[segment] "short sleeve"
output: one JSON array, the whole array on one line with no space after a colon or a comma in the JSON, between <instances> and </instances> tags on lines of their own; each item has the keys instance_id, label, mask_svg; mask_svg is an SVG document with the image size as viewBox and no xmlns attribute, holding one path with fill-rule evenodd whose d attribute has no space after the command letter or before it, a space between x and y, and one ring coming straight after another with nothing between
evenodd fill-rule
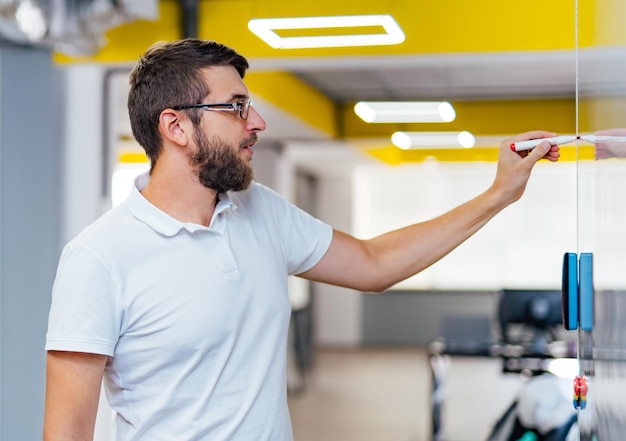
<instances>
[{"instance_id":1,"label":"short sleeve","mask_svg":"<svg viewBox=\"0 0 626 441\"><path fill-rule=\"evenodd\" d=\"M270 231L280 242L284 254L287 260L287 267L289 275L297 275L310 269L320 261L327 251L332 240L333 232L332 227L293 204L272 190L261 185L257 185L263 196L263 205L257 210L270 218L265 221L271 224ZM259 197L254 199L258 201Z\"/></svg>"},{"instance_id":2,"label":"short sleeve","mask_svg":"<svg viewBox=\"0 0 626 441\"><path fill-rule=\"evenodd\" d=\"M287 249L290 260L289 275L295 275L307 271L317 264L327 252L332 240L333 232L330 226L293 205L290 217L284 217L283 220L288 220L288 223L278 230L284 232L283 241Z\"/></svg>"},{"instance_id":3,"label":"short sleeve","mask_svg":"<svg viewBox=\"0 0 626 441\"><path fill-rule=\"evenodd\" d=\"M68 245L63 251L59 263L53 287L46 340L46 350L52 350L93 353L112 356L118 339L121 326L121 313L118 304L118 290L111 274L95 256L83 247Z\"/></svg>"}]
</instances>

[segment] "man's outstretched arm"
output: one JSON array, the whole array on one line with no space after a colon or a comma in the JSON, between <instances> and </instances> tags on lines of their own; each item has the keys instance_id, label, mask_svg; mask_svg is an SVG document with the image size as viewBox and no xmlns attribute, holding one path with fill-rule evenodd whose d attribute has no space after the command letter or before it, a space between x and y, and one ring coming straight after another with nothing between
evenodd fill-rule
<instances>
[{"instance_id":1,"label":"man's outstretched arm","mask_svg":"<svg viewBox=\"0 0 626 441\"><path fill-rule=\"evenodd\" d=\"M533 167L542 157L552 161L558 160L560 148L544 143L529 152L520 153L511 151L510 144L515 141L555 136L553 132L533 131L510 138L501 143L496 175L493 184L482 194L436 218L392 231L368 240L361 240L336 230L328 251L316 266L300 275L305 278L364 291L380 292L428 267L443 257L480 229L500 211L521 197Z\"/></svg>"}]
</instances>

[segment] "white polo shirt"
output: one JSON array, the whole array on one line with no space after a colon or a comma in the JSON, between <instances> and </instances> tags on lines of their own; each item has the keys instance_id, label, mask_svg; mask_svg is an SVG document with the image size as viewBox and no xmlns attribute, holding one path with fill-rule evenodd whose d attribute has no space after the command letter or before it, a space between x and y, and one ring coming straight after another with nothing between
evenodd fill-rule
<instances>
[{"instance_id":1,"label":"white polo shirt","mask_svg":"<svg viewBox=\"0 0 626 441\"><path fill-rule=\"evenodd\" d=\"M303 272L314 266L326 252L332 239L332 229L260 184L254 183L245 191L221 195L210 227L178 221L149 203L139 191L147 183L148 175L142 175L127 201L108 212L81 233L64 248L54 283L46 345L46 349L104 354L110 356L105 369L105 388L110 405L117 412L116 439L120 441L223 441L251 440L292 441L292 433L286 398L286 349L290 307L287 290L287 276Z\"/></svg>"}]
</instances>

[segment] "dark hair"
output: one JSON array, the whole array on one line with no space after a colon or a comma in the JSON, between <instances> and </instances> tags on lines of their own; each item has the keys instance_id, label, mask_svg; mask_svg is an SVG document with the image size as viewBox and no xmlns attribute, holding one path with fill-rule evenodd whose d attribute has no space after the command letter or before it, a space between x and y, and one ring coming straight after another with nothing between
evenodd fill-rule
<instances>
[{"instance_id":1,"label":"dark hair","mask_svg":"<svg viewBox=\"0 0 626 441\"><path fill-rule=\"evenodd\" d=\"M129 77L130 89L127 103L133 136L144 149L153 167L160 153L162 141L158 131L159 116L163 109L180 105L199 103L209 92L209 86L200 74L200 69L211 66L232 65L243 79L249 66L246 59L231 48L213 41L188 38L169 42L159 42L152 45L139 60L131 72ZM190 118L195 125L199 124L200 112L190 112Z\"/></svg>"}]
</instances>

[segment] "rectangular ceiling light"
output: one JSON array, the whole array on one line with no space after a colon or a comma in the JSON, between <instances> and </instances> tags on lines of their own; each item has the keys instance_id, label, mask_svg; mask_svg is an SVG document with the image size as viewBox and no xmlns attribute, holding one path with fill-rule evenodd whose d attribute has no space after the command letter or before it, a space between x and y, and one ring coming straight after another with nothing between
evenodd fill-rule
<instances>
[{"instance_id":1,"label":"rectangular ceiling light","mask_svg":"<svg viewBox=\"0 0 626 441\"><path fill-rule=\"evenodd\" d=\"M449 148L470 148L475 146L475 137L469 132L463 131L461 132L396 132L392 135L391 140L394 145L402 149L409 149L422 148L426 149Z\"/></svg>"},{"instance_id":2,"label":"rectangular ceiling light","mask_svg":"<svg viewBox=\"0 0 626 441\"><path fill-rule=\"evenodd\" d=\"M311 17L251 19L247 28L273 48L282 49L328 47L355 46L390 45L402 43L405 38L404 33L392 16L383 14L377 15L329 16ZM341 28L375 27L380 25L385 33L334 35L302 36L281 37L274 30Z\"/></svg>"},{"instance_id":3,"label":"rectangular ceiling light","mask_svg":"<svg viewBox=\"0 0 626 441\"><path fill-rule=\"evenodd\" d=\"M363 101L356 104L354 108L355 113L364 121L370 123L391 123L395 122L404 123L421 123L444 122L450 122L454 120L456 116L453 106L448 102L423 101L387 102L367 102Z\"/></svg>"}]
</instances>

